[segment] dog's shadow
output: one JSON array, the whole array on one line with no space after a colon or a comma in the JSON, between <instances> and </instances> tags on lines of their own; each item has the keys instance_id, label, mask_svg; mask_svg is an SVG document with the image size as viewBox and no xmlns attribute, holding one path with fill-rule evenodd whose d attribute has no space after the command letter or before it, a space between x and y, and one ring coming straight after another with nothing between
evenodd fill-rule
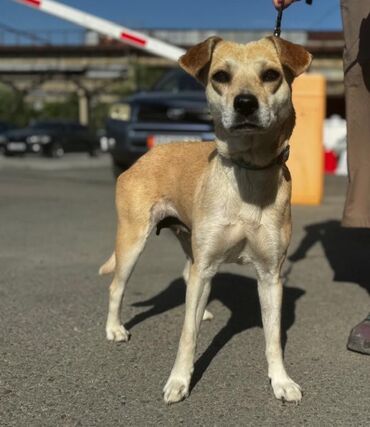
<instances>
[{"instance_id":1,"label":"dog's shadow","mask_svg":"<svg viewBox=\"0 0 370 427\"><path fill-rule=\"evenodd\" d=\"M256 281L250 278L230 273L220 273L213 280L209 301L217 300L230 310L230 316L225 325L216 335L208 347L196 362L192 382L192 388L200 380L210 363L222 348L236 335L243 331L253 327L262 327L260 308ZM185 299L185 284L183 279L176 279L163 291L148 300L132 304L136 307L150 307L147 311L137 314L124 326L129 329L151 317L158 315L183 304ZM290 287L284 287L282 318L282 346L285 347L287 340L287 332L294 322L295 318L295 303L306 292L301 289Z\"/></svg>"}]
</instances>

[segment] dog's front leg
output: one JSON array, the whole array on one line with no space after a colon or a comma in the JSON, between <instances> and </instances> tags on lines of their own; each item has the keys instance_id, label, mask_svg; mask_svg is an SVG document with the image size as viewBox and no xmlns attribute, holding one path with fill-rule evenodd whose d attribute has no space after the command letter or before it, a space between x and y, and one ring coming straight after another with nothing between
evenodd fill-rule
<instances>
[{"instance_id":1,"label":"dog's front leg","mask_svg":"<svg viewBox=\"0 0 370 427\"><path fill-rule=\"evenodd\" d=\"M183 277L186 284L186 286L189 281L192 262L190 258L189 257L186 261L186 262L183 273ZM213 319L214 317L212 313L206 309L204 310L203 319L201 320L208 321L209 321Z\"/></svg>"},{"instance_id":2,"label":"dog's front leg","mask_svg":"<svg viewBox=\"0 0 370 427\"><path fill-rule=\"evenodd\" d=\"M268 373L275 396L279 399L297 402L301 400L302 395L300 387L289 377L284 367L281 343L281 318L282 296L283 289L280 277L279 271L272 273L258 271L258 289L262 315L262 319L266 343L266 355L268 366Z\"/></svg>"},{"instance_id":3,"label":"dog's front leg","mask_svg":"<svg viewBox=\"0 0 370 427\"><path fill-rule=\"evenodd\" d=\"M189 387L194 365L194 358L198 333L208 299L210 290L210 282L213 275L209 271L205 272L195 264L193 264L190 271L190 275L186 291L186 307L185 318L176 359L169 378L163 390L165 402L169 404L180 401L186 397L189 393Z\"/></svg>"}]
</instances>

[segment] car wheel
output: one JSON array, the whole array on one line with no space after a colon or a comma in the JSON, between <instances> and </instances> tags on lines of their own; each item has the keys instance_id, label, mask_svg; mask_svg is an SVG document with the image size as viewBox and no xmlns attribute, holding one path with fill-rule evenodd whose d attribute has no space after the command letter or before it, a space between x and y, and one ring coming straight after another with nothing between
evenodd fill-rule
<instances>
[{"instance_id":1,"label":"car wheel","mask_svg":"<svg viewBox=\"0 0 370 427\"><path fill-rule=\"evenodd\" d=\"M64 153L64 150L62 146L58 143L53 143L55 144L52 144L49 150L49 157L55 158L59 158L63 157Z\"/></svg>"},{"instance_id":2,"label":"car wheel","mask_svg":"<svg viewBox=\"0 0 370 427\"><path fill-rule=\"evenodd\" d=\"M90 149L89 149L88 153L90 157L98 157L98 149L96 148L92 148Z\"/></svg>"},{"instance_id":3,"label":"car wheel","mask_svg":"<svg viewBox=\"0 0 370 427\"><path fill-rule=\"evenodd\" d=\"M129 166L118 163L113 160L112 165L112 170L114 177L115 178L117 179L128 167Z\"/></svg>"}]
</instances>

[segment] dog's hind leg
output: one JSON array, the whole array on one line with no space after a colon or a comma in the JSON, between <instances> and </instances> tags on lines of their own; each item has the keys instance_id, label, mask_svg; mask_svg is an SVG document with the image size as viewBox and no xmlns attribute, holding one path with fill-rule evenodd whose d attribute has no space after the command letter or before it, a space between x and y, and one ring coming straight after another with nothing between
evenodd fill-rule
<instances>
[{"instance_id":1,"label":"dog's hind leg","mask_svg":"<svg viewBox=\"0 0 370 427\"><path fill-rule=\"evenodd\" d=\"M108 340L120 342L121 341L128 341L130 334L124 327L120 320L120 316L121 306L126 284L144 247L151 230L149 220L145 225L124 219L119 222L117 233L116 249L115 253L116 261L115 276L110 286L109 307L106 329L106 335Z\"/></svg>"}]
</instances>

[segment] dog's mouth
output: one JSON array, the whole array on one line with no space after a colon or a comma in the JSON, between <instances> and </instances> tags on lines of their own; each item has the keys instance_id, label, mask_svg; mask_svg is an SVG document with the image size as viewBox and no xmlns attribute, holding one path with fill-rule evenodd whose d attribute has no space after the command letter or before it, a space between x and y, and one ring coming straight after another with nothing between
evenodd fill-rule
<instances>
[{"instance_id":1,"label":"dog's mouth","mask_svg":"<svg viewBox=\"0 0 370 427\"><path fill-rule=\"evenodd\" d=\"M248 131L261 130L264 128L254 123L248 122L243 122L238 124L237 124L230 127L230 129L231 131L244 130Z\"/></svg>"}]
</instances>

